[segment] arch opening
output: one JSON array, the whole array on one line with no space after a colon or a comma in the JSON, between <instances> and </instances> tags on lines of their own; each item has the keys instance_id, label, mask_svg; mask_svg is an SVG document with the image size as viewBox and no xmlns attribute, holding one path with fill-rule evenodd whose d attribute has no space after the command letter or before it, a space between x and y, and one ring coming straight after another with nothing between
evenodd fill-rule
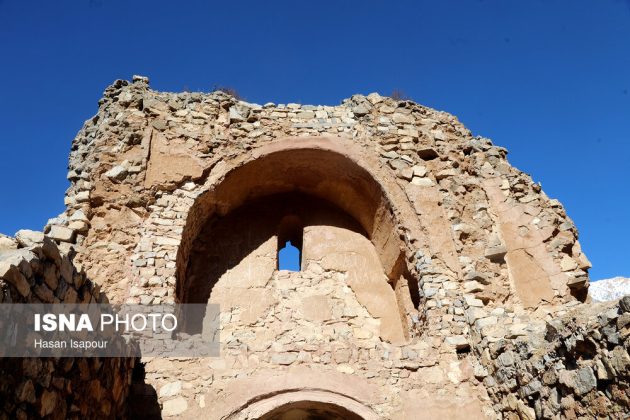
<instances>
[{"instance_id":1,"label":"arch opening","mask_svg":"<svg viewBox=\"0 0 630 420\"><path fill-rule=\"evenodd\" d=\"M380 418L364 401L339 392L316 388L314 389L299 389L281 390L272 394L262 395L247 401L242 405L233 408L225 418L229 420L247 420L251 419L264 420L349 420L376 420Z\"/></svg>"},{"instance_id":2,"label":"arch opening","mask_svg":"<svg viewBox=\"0 0 630 420\"><path fill-rule=\"evenodd\" d=\"M296 247L301 251L303 263L305 254L312 253L314 246L304 247L304 230L316 226L326 226L346 230L367 238L367 234L353 218L327 201L301 193L282 193L252 200L224 216L215 215L203 226L192 250L187 269L188 286L181 296L182 301L186 303L206 303L210 297L212 289L219 280L226 277L232 285L262 287L278 267L277 253L288 241L295 241Z\"/></svg>"},{"instance_id":3,"label":"arch opening","mask_svg":"<svg viewBox=\"0 0 630 420\"><path fill-rule=\"evenodd\" d=\"M364 418L341 406L331 403L316 401L300 401L284 404L261 416L258 420L364 420Z\"/></svg>"},{"instance_id":4,"label":"arch opening","mask_svg":"<svg viewBox=\"0 0 630 420\"><path fill-rule=\"evenodd\" d=\"M398 311L402 320L409 320L420 303L409 294L414 290L406 264L409 252L398 229L394 208L382 185L364 168L342 152L313 148L274 151L255 158L217 178L215 185L197 199L189 214L177 258L176 299L184 303L206 303L216 282L222 275L236 267L257 249L257 258L244 265L261 273L260 282L278 268L277 251L289 241L300 250L300 268L310 250L305 250L302 235L307 227L315 225L335 226L359 233L371 242L389 287L398 297ZM242 226L240 237L229 237L227 230ZM408 336L408 322L404 322L405 335Z\"/></svg>"}]
</instances>

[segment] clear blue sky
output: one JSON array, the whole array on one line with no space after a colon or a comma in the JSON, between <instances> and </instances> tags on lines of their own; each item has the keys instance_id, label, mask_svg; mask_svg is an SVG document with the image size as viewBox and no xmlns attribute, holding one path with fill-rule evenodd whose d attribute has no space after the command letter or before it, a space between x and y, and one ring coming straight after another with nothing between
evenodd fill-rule
<instances>
[{"instance_id":1,"label":"clear blue sky","mask_svg":"<svg viewBox=\"0 0 630 420\"><path fill-rule=\"evenodd\" d=\"M62 211L67 159L70 143L84 121L94 114L103 89L116 78L130 79L133 74L149 75L153 89L175 91L186 89L207 91L214 85L235 87L250 102L336 104L352 94L401 90L420 103L455 114L474 132L510 149L509 161L541 182L547 194L562 201L580 230L583 247L595 266L590 272L594 279L630 274L630 10L630 0L338 1L112 1L108 0L56 1L0 0L0 232L12 234L20 228L41 229L48 219Z\"/></svg>"},{"instance_id":2,"label":"clear blue sky","mask_svg":"<svg viewBox=\"0 0 630 420\"><path fill-rule=\"evenodd\" d=\"M289 240L278 252L278 268L281 270L300 271L300 250L291 243Z\"/></svg>"}]
</instances>

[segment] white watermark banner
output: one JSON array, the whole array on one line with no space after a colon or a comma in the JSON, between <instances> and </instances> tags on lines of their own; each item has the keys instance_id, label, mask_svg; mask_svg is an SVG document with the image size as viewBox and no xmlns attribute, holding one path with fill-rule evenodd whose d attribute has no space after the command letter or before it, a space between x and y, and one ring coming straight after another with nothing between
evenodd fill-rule
<instances>
[{"instance_id":1,"label":"white watermark banner","mask_svg":"<svg viewBox=\"0 0 630 420\"><path fill-rule=\"evenodd\" d=\"M0 304L0 357L129 357L152 356L175 357L219 357L219 304L138 305L78 304Z\"/></svg>"}]
</instances>

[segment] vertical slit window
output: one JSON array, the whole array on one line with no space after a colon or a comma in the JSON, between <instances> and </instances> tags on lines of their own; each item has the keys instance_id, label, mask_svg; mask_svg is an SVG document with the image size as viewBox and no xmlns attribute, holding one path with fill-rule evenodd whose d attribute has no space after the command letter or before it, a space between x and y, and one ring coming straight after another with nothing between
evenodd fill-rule
<instances>
[{"instance_id":1,"label":"vertical slit window","mask_svg":"<svg viewBox=\"0 0 630 420\"><path fill-rule=\"evenodd\" d=\"M277 267L279 270L300 271L301 269L303 238L303 226L300 219L296 216L286 216L281 222L278 231L278 244Z\"/></svg>"}]
</instances>

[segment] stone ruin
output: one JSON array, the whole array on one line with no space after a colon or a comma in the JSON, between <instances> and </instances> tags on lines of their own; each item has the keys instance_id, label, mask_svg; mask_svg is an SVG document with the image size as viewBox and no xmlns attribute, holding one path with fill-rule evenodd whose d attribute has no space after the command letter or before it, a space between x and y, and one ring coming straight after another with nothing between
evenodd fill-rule
<instances>
[{"instance_id":1,"label":"stone ruin","mask_svg":"<svg viewBox=\"0 0 630 420\"><path fill-rule=\"evenodd\" d=\"M169 93L150 90L147 77L134 77L132 82L119 80L106 89L97 114L86 122L72 144L64 213L50 220L43 233L19 231L14 238L0 237L0 302L220 303L221 309L221 357L212 358L70 359L5 359L0 361L0 419L53 418L360 419L490 418L521 419L627 418L630 407L630 298L606 304L591 304L588 294L590 264L577 242L577 230L559 201L547 197L539 184L507 163L507 150L471 133L453 116L410 102L374 95L355 95L338 106L249 104L224 93ZM278 270L278 251L288 239L300 249L300 271Z\"/></svg>"}]
</instances>

